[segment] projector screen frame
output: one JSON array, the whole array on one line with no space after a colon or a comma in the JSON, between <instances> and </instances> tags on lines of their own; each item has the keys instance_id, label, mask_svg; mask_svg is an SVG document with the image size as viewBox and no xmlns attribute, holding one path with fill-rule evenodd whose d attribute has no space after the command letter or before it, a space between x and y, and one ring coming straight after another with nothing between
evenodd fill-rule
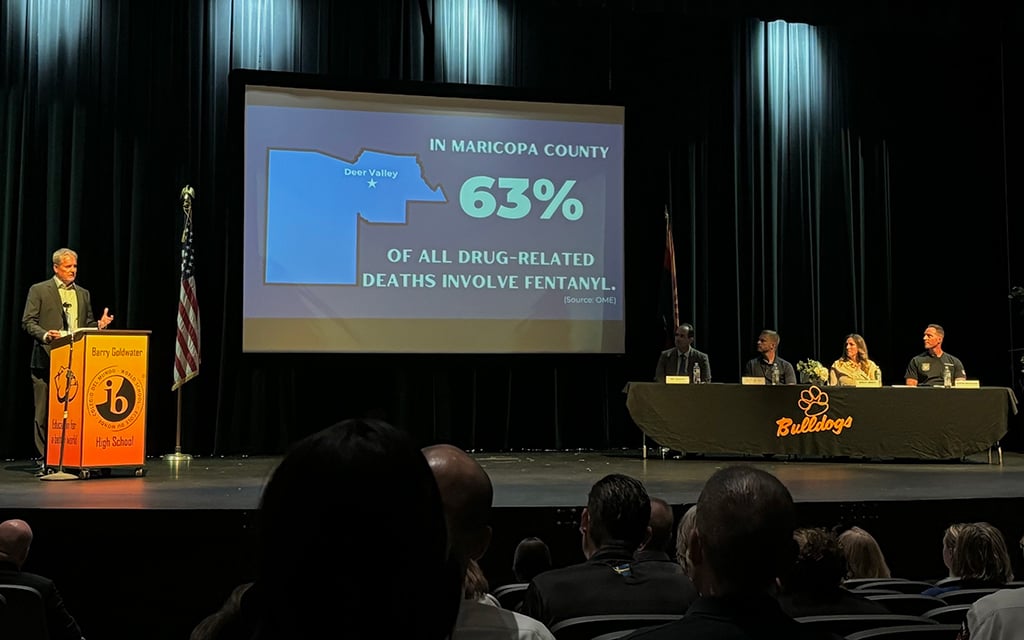
<instances>
[{"instance_id":1,"label":"projector screen frame","mask_svg":"<svg viewBox=\"0 0 1024 640\"><path fill-rule=\"evenodd\" d=\"M238 308L238 321L226 314L225 320L239 327L239 350L246 355L300 354L305 355L392 355L406 352L386 349L314 349L299 343L293 348L277 350L247 350L241 340L244 318L242 285L244 253L244 222L245 125L246 91L251 87L271 87L301 91L335 91L421 98L457 98L470 100L532 102L563 106L588 105L609 107L621 110L622 139L625 147L626 106L624 100L610 92L591 93L520 89L496 86L342 78L320 75L235 69L229 75L228 161L230 165L229 220L232 231L228 233L227 288L225 299L230 308ZM620 334L615 348L585 351L550 349L515 351L488 348L485 342L478 342L475 348L467 350L451 350L431 349L411 352L416 355L445 355L463 357L486 356L621 356L626 354L626 313L624 292L620 297L621 318L618 322ZM623 286L628 278L625 266L625 149L623 149L621 172L622 210L617 248L622 265L621 272ZM426 329L423 319L407 319L399 322L417 326L417 330Z\"/></svg>"}]
</instances>

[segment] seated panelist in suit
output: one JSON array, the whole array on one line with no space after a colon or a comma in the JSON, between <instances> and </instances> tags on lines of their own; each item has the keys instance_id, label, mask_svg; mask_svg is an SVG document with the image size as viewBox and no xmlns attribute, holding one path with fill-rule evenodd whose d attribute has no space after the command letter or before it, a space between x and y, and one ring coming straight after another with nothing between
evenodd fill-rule
<instances>
[{"instance_id":1,"label":"seated panelist in suit","mask_svg":"<svg viewBox=\"0 0 1024 640\"><path fill-rule=\"evenodd\" d=\"M829 371L829 385L856 386L858 380L868 381L882 378L880 370L876 363L869 359L865 339L858 334L854 333L846 337L843 355L832 364Z\"/></svg>"},{"instance_id":2,"label":"seated panelist in suit","mask_svg":"<svg viewBox=\"0 0 1024 640\"><path fill-rule=\"evenodd\" d=\"M694 327L690 324L684 323L676 329L674 338L675 346L662 352L659 357L655 375L655 382L665 382L666 376L671 375L687 375L695 382L702 382L706 383L711 381L711 373L708 355L692 347L695 337ZM695 365L699 367L700 380L693 380L693 374Z\"/></svg>"}]
</instances>

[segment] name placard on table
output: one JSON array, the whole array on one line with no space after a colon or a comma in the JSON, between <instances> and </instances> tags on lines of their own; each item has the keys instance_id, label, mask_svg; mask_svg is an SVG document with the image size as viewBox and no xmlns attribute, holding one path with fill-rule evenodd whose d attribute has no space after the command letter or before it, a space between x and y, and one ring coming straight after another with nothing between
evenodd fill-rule
<instances>
[{"instance_id":1,"label":"name placard on table","mask_svg":"<svg viewBox=\"0 0 1024 640\"><path fill-rule=\"evenodd\" d=\"M691 380L690 380L689 376L683 375L667 375L664 381L668 384L690 384Z\"/></svg>"},{"instance_id":2,"label":"name placard on table","mask_svg":"<svg viewBox=\"0 0 1024 640\"><path fill-rule=\"evenodd\" d=\"M879 380L856 380L856 387L861 388L881 388L883 383Z\"/></svg>"},{"instance_id":3,"label":"name placard on table","mask_svg":"<svg viewBox=\"0 0 1024 640\"><path fill-rule=\"evenodd\" d=\"M743 376L741 379L741 385L766 385L766 381L764 377L760 376Z\"/></svg>"},{"instance_id":4,"label":"name placard on table","mask_svg":"<svg viewBox=\"0 0 1024 640\"><path fill-rule=\"evenodd\" d=\"M980 381L976 379L975 380L963 379L957 379L954 384L954 388L961 388L976 389L980 388Z\"/></svg>"}]
</instances>

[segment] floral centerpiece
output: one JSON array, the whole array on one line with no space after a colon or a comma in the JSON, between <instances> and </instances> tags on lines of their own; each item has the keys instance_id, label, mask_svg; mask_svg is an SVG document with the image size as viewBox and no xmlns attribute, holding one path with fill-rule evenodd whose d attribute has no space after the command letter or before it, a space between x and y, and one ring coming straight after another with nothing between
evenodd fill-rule
<instances>
[{"instance_id":1,"label":"floral centerpiece","mask_svg":"<svg viewBox=\"0 0 1024 640\"><path fill-rule=\"evenodd\" d=\"M829 375L828 369L818 361L811 359L807 359L797 363L797 370L800 376L801 382L811 384L823 384L827 382Z\"/></svg>"}]
</instances>

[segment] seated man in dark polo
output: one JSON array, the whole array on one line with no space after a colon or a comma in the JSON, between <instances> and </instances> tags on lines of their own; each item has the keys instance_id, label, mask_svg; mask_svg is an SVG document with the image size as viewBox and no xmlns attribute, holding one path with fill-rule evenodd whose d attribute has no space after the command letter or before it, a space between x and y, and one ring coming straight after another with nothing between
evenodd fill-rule
<instances>
[{"instance_id":1,"label":"seated man in dark polo","mask_svg":"<svg viewBox=\"0 0 1024 640\"><path fill-rule=\"evenodd\" d=\"M582 616L613 614L684 614L696 595L693 585L683 573L664 570L659 562L634 562L634 552L649 538L650 499L642 483L637 479L619 474L610 474L594 484L588 497L588 503L581 516L582 547L587 560L583 563L542 573L534 578L526 593L522 609L523 613L550 627L564 620Z\"/></svg>"},{"instance_id":2,"label":"seated man in dark polo","mask_svg":"<svg viewBox=\"0 0 1024 640\"><path fill-rule=\"evenodd\" d=\"M908 365L905 375L907 386L944 386L944 370L948 365L951 369L951 381L967 378L962 362L954 356L943 351L944 330L939 324L929 324L925 330L923 336L924 352L912 358Z\"/></svg>"},{"instance_id":3,"label":"seated man in dark polo","mask_svg":"<svg viewBox=\"0 0 1024 640\"><path fill-rule=\"evenodd\" d=\"M797 384L796 374L792 364L777 355L778 346L781 339L779 334L775 330L765 329L760 334L756 344L758 356L748 361L744 367L742 375L746 377L764 377L767 384L777 384L773 379L773 371L777 371L778 379L778 384Z\"/></svg>"},{"instance_id":4,"label":"seated man in dark polo","mask_svg":"<svg viewBox=\"0 0 1024 640\"><path fill-rule=\"evenodd\" d=\"M748 640L806 640L837 637L794 620L784 612L774 597L776 578L787 573L796 556L796 543L793 538L796 517L794 503L788 490L777 478L762 470L749 466L732 466L717 471L707 481L698 499L694 526L686 553L694 583L701 595L681 620L660 626L641 630L627 637L648 640Z\"/></svg>"},{"instance_id":5,"label":"seated man in dark polo","mask_svg":"<svg viewBox=\"0 0 1024 640\"><path fill-rule=\"evenodd\" d=\"M660 353L656 369L655 382L665 382L666 376L671 375L689 376L692 382L702 382L706 383L711 381L711 373L708 355L692 347L695 337L694 329L692 325L685 323L676 328L674 339L675 346ZM699 369L699 380L694 377L695 367Z\"/></svg>"}]
</instances>

